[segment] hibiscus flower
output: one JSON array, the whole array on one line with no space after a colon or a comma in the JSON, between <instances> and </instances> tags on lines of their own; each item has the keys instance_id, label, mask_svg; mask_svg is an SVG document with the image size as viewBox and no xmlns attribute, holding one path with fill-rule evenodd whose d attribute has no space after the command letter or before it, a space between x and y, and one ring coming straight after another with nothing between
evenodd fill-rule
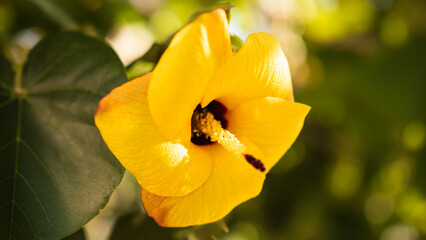
<instances>
[{"instance_id":1,"label":"hibiscus flower","mask_svg":"<svg viewBox=\"0 0 426 240\"><path fill-rule=\"evenodd\" d=\"M96 124L109 148L126 169L136 177L142 189L142 201L147 213L161 226L180 227L209 223L224 218L234 207L260 194L266 174L291 146L301 130L310 107L294 102L291 79L287 61L277 40L271 35L264 33L251 34L235 56L232 50L226 14L221 8L211 12L203 14L180 30L174 37L153 71L118 87L100 101L95 117Z\"/></svg>"}]
</instances>

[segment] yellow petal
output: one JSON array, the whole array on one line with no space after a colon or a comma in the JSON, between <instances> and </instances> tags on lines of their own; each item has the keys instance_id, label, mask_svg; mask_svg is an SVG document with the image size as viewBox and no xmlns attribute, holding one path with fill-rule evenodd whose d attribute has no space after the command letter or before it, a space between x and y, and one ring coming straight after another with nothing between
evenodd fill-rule
<instances>
[{"instance_id":1,"label":"yellow petal","mask_svg":"<svg viewBox=\"0 0 426 240\"><path fill-rule=\"evenodd\" d=\"M228 152L217 143L208 147L204 147L213 160L212 172L210 177L201 187L185 196L181 197L164 197L158 196L142 188L142 199L145 209L150 216L154 218L159 225L166 227L181 227L204 224L216 221L224 217L235 207L245 201L258 195L261 191L265 175L261 172L249 164L241 154L237 155ZM252 149L251 145L247 144L249 153L256 155L257 151Z\"/></svg>"},{"instance_id":2,"label":"yellow petal","mask_svg":"<svg viewBox=\"0 0 426 240\"><path fill-rule=\"evenodd\" d=\"M95 117L95 122L103 138L112 152L126 169L135 175L142 186L157 194L169 196L178 196L187 194L197 188L206 181L210 174L211 168L211 161L207 154L196 148L190 143L185 146L178 144L168 143L159 133L151 117L148 107L146 94L151 74L147 74L122 85L114 90L100 101Z\"/></svg>"},{"instance_id":3,"label":"yellow petal","mask_svg":"<svg viewBox=\"0 0 426 240\"><path fill-rule=\"evenodd\" d=\"M238 53L232 58L215 73L207 88L202 101L202 106L205 106L213 100L217 100L231 110L238 105L251 99L268 96L281 98L293 101L292 84L288 64L278 41L272 36L266 33L256 33L250 35Z\"/></svg>"},{"instance_id":4,"label":"yellow petal","mask_svg":"<svg viewBox=\"0 0 426 240\"><path fill-rule=\"evenodd\" d=\"M154 70L152 80L148 92L148 101L152 116L162 136L169 140L178 140L189 141L191 133L191 117L194 110L200 102L208 82L215 70L229 58L232 56L232 52L226 14L222 9L218 9L211 12L200 15L197 19L180 30L173 39Z\"/></svg>"},{"instance_id":5,"label":"yellow petal","mask_svg":"<svg viewBox=\"0 0 426 240\"><path fill-rule=\"evenodd\" d=\"M142 187L151 192L161 196L183 196L195 190L207 180L210 175L212 167L212 161L208 154L200 147L191 143L184 145L177 143L165 142L149 149L138 156L133 156L133 161L130 161L126 168L133 170L133 173Z\"/></svg>"},{"instance_id":6,"label":"yellow petal","mask_svg":"<svg viewBox=\"0 0 426 240\"><path fill-rule=\"evenodd\" d=\"M300 132L304 124L304 120L310 109L310 107L306 105L285 100L280 98L265 97L256 99L243 103L233 110L229 112L226 116L228 120L228 130L233 133L239 138L247 138L261 150L265 156L265 159L260 159L265 165L267 172L275 164L290 147L296 139Z\"/></svg>"},{"instance_id":7,"label":"yellow petal","mask_svg":"<svg viewBox=\"0 0 426 240\"><path fill-rule=\"evenodd\" d=\"M121 156L138 154L141 150L146 149L157 144L165 141L159 133L153 121L148 108L146 93L151 76L151 72L140 77L126 83L114 89L100 101L95 114L95 123L100 131L103 138L111 150L121 162Z\"/></svg>"}]
</instances>

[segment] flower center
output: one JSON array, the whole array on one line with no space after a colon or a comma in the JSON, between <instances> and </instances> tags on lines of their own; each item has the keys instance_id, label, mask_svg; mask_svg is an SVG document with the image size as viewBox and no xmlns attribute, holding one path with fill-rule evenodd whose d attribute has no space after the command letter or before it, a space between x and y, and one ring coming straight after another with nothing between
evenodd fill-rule
<instances>
[{"instance_id":1,"label":"flower center","mask_svg":"<svg viewBox=\"0 0 426 240\"><path fill-rule=\"evenodd\" d=\"M208 145L212 144L217 141L212 140L206 130L213 130L211 125L216 126L216 130L224 128L226 129L227 125L227 121L224 116L227 111L227 109L224 105L217 101L213 101L204 108L202 108L200 104L197 106L193 113L191 121L191 132L192 130L191 142L197 145Z\"/></svg>"},{"instance_id":2,"label":"flower center","mask_svg":"<svg viewBox=\"0 0 426 240\"><path fill-rule=\"evenodd\" d=\"M237 155L242 154L250 165L262 172L265 171L264 164L258 159L249 154L243 153L246 151L246 147L230 132L226 130L227 122L224 116L227 111L226 107L217 101L213 101L203 109L199 104L194 111L191 121L191 132L192 130L191 142L197 145L209 145L216 142L223 146L228 151Z\"/></svg>"}]
</instances>

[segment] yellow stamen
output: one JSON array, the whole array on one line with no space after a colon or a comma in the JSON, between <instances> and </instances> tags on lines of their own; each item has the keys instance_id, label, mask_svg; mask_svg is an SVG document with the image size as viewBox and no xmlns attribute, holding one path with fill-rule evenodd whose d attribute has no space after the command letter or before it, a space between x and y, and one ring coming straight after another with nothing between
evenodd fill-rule
<instances>
[{"instance_id":1,"label":"yellow stamen","mask_svg":"<svg viewBox=\"0 0 426 240\"><path fill-rule=\"evenodd\" d=\"M215 119L214 115L206 109L202 109L197 107L197 109L194 113L192 120L192 125L193 137L197 137L194 139L205 138L207 141L207 143L212 143L216 142L223 146L226 150L236 155L242 155L247 161L250 164L256 169L262 172L264 172L266 169L262 161L256 158L252 155L245 153L246 147L231 133L222 127L221 121ZM201 140L193 140L199 143L205 143Z\"/></svg>"},{"instance_id":2,"label":"yellow stamen","mask_svg":"<svg viewBox=\"0 0 426 240\"><path fill-rule=\"evenodd\" d=\"M237 139L235 135L226 130L222 128L221 122L214 118L214 115L205 109L195 117L197 125L192 132L198 137L203 135L210 138L210 142L216 142L223 146L226 150L235 154L242 154L247 148Z\"/></svg>"}]
</instances>

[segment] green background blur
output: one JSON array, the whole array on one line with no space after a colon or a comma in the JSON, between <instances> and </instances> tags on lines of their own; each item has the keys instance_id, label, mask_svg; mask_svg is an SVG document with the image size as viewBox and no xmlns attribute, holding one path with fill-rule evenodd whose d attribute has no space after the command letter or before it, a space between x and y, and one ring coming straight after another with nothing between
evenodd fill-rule
<instances>
[{"instance_id":1,"label":"green background blur","mask_svg":"<svg viewBox=\"0 0 426 240\"><path fill-rule=\"evenodd\" d=\"M127 173L105 209L72 239L106 239L213 239L239 240L276 239L305 240L312 239L360 239L405 240L426 239L426 158L425 154L426 24L426 0L241 0L232 2L230 31L244 40L252 32L269 32L279 40L288 59L292 73L296 101L312 106L301 135L290 150L268 175L262 192L258 197L239 206L222 221L204 226L181 229L162 229L144 214L139 198L139 189L132 176ZM183 26L194 12L222 3L202 0L0 0L0 35L1 51L15 63L23 62L29 49L46 35L65 30L74 30L105 39L113 46L126 66L141 57L155 43L164 44L170 36ZM128 75L151 70L153 64L143 64Z\"/></svg>"}]
</instances>

